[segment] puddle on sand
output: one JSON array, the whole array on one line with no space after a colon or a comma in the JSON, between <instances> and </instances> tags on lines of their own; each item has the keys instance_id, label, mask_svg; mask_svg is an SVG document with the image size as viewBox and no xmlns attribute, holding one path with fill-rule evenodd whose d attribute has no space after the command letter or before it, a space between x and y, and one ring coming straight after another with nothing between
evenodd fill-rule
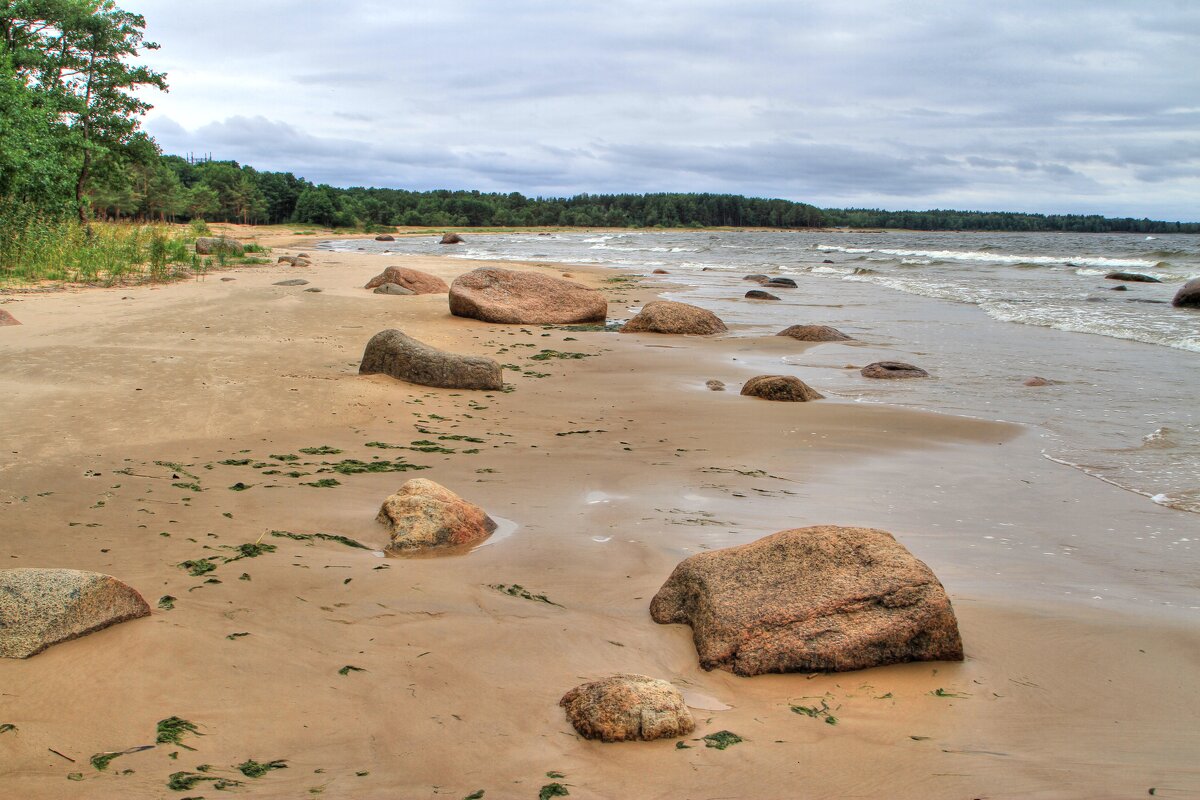
<instances>
[{"instance_id":1,"label":"puddle on sand","mask_svg":"<svg viewBox=\"0 0 1200 800\"><path fill-rule=\"evenodd\" d=\"M493 520L497 523L497 528L485 541L470 549L470 553L508 538L514 533L519 526L515 521L509 520L498 516L490 515Z\"/></svg>"}]
</instances>

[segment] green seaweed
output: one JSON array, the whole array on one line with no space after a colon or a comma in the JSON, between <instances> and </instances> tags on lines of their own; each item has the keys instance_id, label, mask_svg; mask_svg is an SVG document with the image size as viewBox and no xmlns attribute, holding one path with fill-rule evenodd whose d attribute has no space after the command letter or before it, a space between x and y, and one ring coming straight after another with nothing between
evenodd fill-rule
<instances>
[{"instance_id":1,"label":"green seaweed","mask_svg":"<svg viewBox=\"0 0 1200 800\"><path fill-rule=\"evenodd\" d=\"M480 789L464 797L462 800L481 800L485 794L485 790Z\"/></svg>"},{"instance_id":2,"label":"green seaweed","mask_svg":"<svg viewBox=\"0 0 1200 800\"><path fill-rule=\"evenodd\" d=\"M563 773L556 771L549 771L545 773L546 777L553 779L562 779L566 777Z\"/></svg>"},{"instance_id":3,"label":"green seaweed","mask_svg":"<svg viewBox=\"0 0 1200 800\"><path fill-rule=\"evenodd\" d=\"M125 752L109 752L94 754L90 759L91 765L98 771L106 771L111 761L125 754Z\"/></svg>"},{"instance_id":4,"label":"green seaweed","mask_svg":"<svg viewBox=\"0 0 1200 800\"><path fill-rule=\"evenodd\" d=\"M814 719L821 719L828 724L835 725L838 723L838 719L829 712L829 707L826 702L822 700L820 706L791 705L790 708L793 713L804 715Z\"/></svg>"},{"instance_id":5,"label":"green seaweed","mask_svg":"<svg viewBox=\"0 0 1200 800\"><path fill-rule=\"evenodd\" d=\"M382 460L367 462L355 459L347 459L331 466L332 470L344 475L370 473L404 472L429 469L425 466L406 463L402 458L398 458L394 461Z\"/></svg>"},{"instance_id":6,"label":"green seaweed","mask_svg":"<svg viewBox=\"0 0 1200 800\"><path fill-rule=\"evenodd\" d=\"M373 441L365 443L365 447L369 447L381 449L407 449L404 445L397 445L379 441Z\"/></svg>"},{"instance_id":7,"label":"green seaweed","mask_svg":"<svg viewBox=\"0 0 1200 800\"><path fill-rule=\"evenodd\" d=\"M172 487L193 491L198 493L203 491L203 490L198 483L190 482L176 482L172 483Z\"/></svg>"},{"instance_id":8,"label":"green seaweed","mask_svg":"<svg viewBox=\"0 0 1200 800\"><path fill-rule=\"evenodd\" d=\"M163 595L158 601L157 605L159 609L166 611L173 610L175 606L176 597L169 595Z\"/></svg>"},{"instance_id":9,"label":"green seaweed","mask_svg":"<svg viewBox=\"0 0 1200 800\"><path fill-rule=\"evenodd\" d=\"M228 487L229 490L238 492L245 491L255 485L253 484L246 484L242 482L238 482Z\"/></svg>"},{"instance_id":10,"label":"green seaweed","mask_svg":"<svg viewBox=\"0 0 1200 800\"><path fill-rule=\"evenodd\" d=\"M439 440L458 441L464 441L474 443L485 443L485 439L463 435L442 435L437 437Z\"/></svg>"},{"instance_id":11,"label":"green seaweed","mask_svg":"<svg viewBox=\"0 0 1200 800\"><path fill-rule=\"evenodd\" d=\"M191 576L198 577L216 569L217 565L205 557L200 559L188 560L180 563L176 566L186 569Z\"/></svg>"},{"instance_id":12,"label":"green seaweed","mask_svg":"<svg viewBox=\"0 0 1200 800\"><path fill-rule=\"evenodd\" d=\"M245 466L252 463L252 459L247 458L245 459L228 459L218 462L220 465L239 466Z\"/></svg>"},{"instance_id":13,"label":"green seaweed","mask_svg":"<svg viewBox=\"0 0 1200 800\"><path fill-rule=\"evenodd\" d=\"M84 777L82 773L77 772L73 773L69 773L66 777L68 780L75 781L83 781Z\"/></svg>"},{"instance_id":14,"label":"green seaweed","mask_svg":"<svg viewBox=\"0 0 1200 800\"><path fill-rule=\"evenodd\" d=\"M332 478L323 478L313 482L305 482L301 485L316 487L314 488L331 488L342 485L339 480Z\"/></svg>"},{"instance_id":15,"label":"green seaweed","mask_svg":"<svg viewBox=\"0 0 1200 800\"><path fill-rule=\"evenodd\" d=\"M368 550L372 550L372 548L362 543L345 536L323 533L303 534L293 533L288 531L274 530L270 534L275 537L286 538L301 541L322 540L336 542L352 548Z\"/></svg>"},{"instance_id":16,"label":"green seaweed","mask_svg":"<svg viewBox=\"0 0 1200 800\"><path fill-rule=\"evenodd\" d=\"M174 791L185 791L193 789L201 782L211 782L214 789L221 790L242 785L242 781L226 778L219 778L198 773L181 771L171 774L168 779L167 787Z\"/></svg>"},{"instance_id":17,"label":"green seaweed","mask_svg":"<svg viewBox=\"0 0 1200 800\"><path fill-rule=\"evenodd\" d=\"M173 744L188 750L196 750L182 742L182 737L188 734L200 736L197 726L190 721L174 716L161 720L157 723L156 738L156 744Z\"/></svg>"},{"instance_id":18,"label":"green seaweed","mask_svg":"<svg viewBox=\"0 0 1200 800\"><path fill-rule=\"evenodd\" d=\"M172 470L173 472L181 474L194 480L199 480L198 476L190 472L181 464L177 462L170 462L157 460L153 462L156 465L166 467Z\"/></svg>"},{"instance_id":19,"label":"green seaweed","mask_svg":"<svg viewBox=\"0 0 1200 800\"><path fill-rule=\"evenodd\" d=\"M741 737L734 733L727 730L723 730L702 737L707 747L722 750L744 741Z\"/></svg>"},{"instance_id":20,"label":"green seaweed","mask_svg":"<svg viewBox=\"0 0 1200 800\"><path fill-rule=\"evenodd\" d=\"M15 733L18 732L18 728L16 725L9 723L0 724L0 734L11 732Z\"/></svg>"},{"instance_id":21,"label":"green seaweed","mask_svg":"<svg viewBox=\"0 0 1200 800\"><path fill-rule=\"evenodd\" d=\"M541 786L538 796L539 800L550 800L548 798L569 796L569 792L565 785L555 782Z\"/></svg>"},{"instance_id":22,"label":"green seaweed","mask_svg":"<svg viewBox=\"0 0 1200 800\"><path fill-rule=\"evenodd\" d=\"M676 749L678 750L687 749L691 749L691 746L687 744L683 741L676 741Z\"/></svg>"},{"instance_id":23,"label":"green seaweed","mask_svg":"<svg viewBox=\"0 0 1200 800\"><path fill-rule=\"evenodd\" d=\"M284 462L290 462L299 461L300 457L293 454L270 454L269 457L277 461Z\"/></svg>"},{"instance_id":24,"label":"green seaweed","mask_svg":"<svg viewBox=\"0 0 1200 800\"><path fill-rule=\"evenodd\" d=\"M234 640L251 635L249 632L237 632L227 635L225 638L229 640Z\"/></svg>"},{"instance_id":25,"label":"green seaweed","mask_svg":"<svg viewBox=\"0 0 1200 800\"><path fill-rule=\"evenodd\" d=\"M249 759L237 765L237 769L244 775L251 778L259 778L273 770L283 769L287 768L286 760L274 760L269 762L263 763L258 762L253 759Z\"/></svg>"},{"instance_id":26,"label":"green seaweed","mask_svg":"<svg viewBox=\"0 0 1200 800\"><path fill-rule=\"evenodd\" d=\"M529 357L530 360L543 361L548 361L554 359L562 360L563 359L582 359L593 356L593 354L589 354L574 352L565 352L548 349L543 349L538 353Z\"/></svg>"},{"instance_id":27,"label":"green seaweed","mask_svg":"<svg viewBox=\"0 0 1200 800\"><path fill-rule=\"evenodd\" d=\"M351 665L346 665L339 669L338 672L339 675L346 676L353 672L357 672L368 671L364 668Z\"/></svg>"},{"instance_id":28,"label":"green seaweed","mask_svg":"<svg viewBox=\"0 0 1200 800\"><path fill-rule=\"evenodd\" d=\"M536 594L518 584L507 585L501 584L489 584L488 587L507 595L533 601L544 603L562 608L563 606L551 600L544 594Z\"/></svg>"},{"instance_id":29,"label":"green seaweed","mask_svg":"<svg viewBox=\"0 0 1200 800\"><path fill-rule=\"evenodd\" d=\"M301 448L299 452L310 455L332 455L341 454L343 451L339 449L324 445L320 446L307 448Z\"/></svg>"},{"instance_id":30,"label":"green seaweed","mask_svg":"<svg viewBox=\"0 0 1200 800\"><path fill-rule=\"evenodd\" d=\"M433 453L441 453L452 454L456 452L453 449L447 448L429 440L416 440L411 443L410 449L418 452Z\"/></svg>"},{"instance_id":31,"label":"green seaweed","mask_svg":"<svg viewBox=\"0 0 1200 800\"><path fill-rule=\"evenodd\" d=\"M951 692L939 687L939 688L933 691L929 692L930 695L942 698L964 698L969 695L966 693Z\"/></svg>"},{"instance_id":32,"label":"green seaweed","mask_svg":"<svg viewBox=\"0 0 1200 800\"><path fill-rule=\"evenodd\" d=\"M228 563L245 558L254 558L264 554L275 552L277 548L274 544L254 542L256 543L246 543L235 546L223 546L224 548L236 551L237 555L224 559Z\"/></svg>"}]
</instances>

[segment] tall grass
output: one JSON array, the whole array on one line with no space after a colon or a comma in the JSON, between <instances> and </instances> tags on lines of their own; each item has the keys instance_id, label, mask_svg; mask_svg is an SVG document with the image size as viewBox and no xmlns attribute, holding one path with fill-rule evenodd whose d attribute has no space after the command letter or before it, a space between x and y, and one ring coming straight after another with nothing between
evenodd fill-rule
<instances>
[{"instance_id":1,"label":"tall grass","mask_svg":"<svg viewBox=\"0 0 1200 800\"><path fill-rule=\"evenodd\" d=\"M162 224L93 223L90 232L77 221L47 221L34 218L15 222L10 219L0 224L0 285L7 285L53 281L112 284L130 280L166 280L200 266L191 247L196 235L194 231Z\"/></svg>"}]
</instances>

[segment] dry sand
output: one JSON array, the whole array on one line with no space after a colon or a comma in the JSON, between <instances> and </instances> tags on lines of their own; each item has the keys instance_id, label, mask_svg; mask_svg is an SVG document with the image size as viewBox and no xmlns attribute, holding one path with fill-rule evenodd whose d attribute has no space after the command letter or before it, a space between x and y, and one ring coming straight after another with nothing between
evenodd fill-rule
<instances>
[{"instance_id":1,"label":"dry sand","mask_svg":"<svg viewBox=\"0 0 1200 800\"><path fill-rule=\"evenodd\" d=\"M24 324L0 331L0 551L9 567L70 567L114 574L155 602L173 595L176 607L0 666L0 721L18 728L0 735L0 798L140 798L224 796L206 782L185 793L166 789L169 774L212 764L211 776L243 779L239 792L259 797L397 798L440 797L532 798L554 780L580 798L909 798L1192 797L1200 793L1200 635L1172 619L1099 612L1022 589L1003 596L979 589L945 522L1017 503L1080 528L1133 514L1137 498L1071 472L1055 491L1020 486L1018 477L1050 469L1016 426L846 403L773 404L736 395L754 359L807 346L781 337L700 339L491 325L449 317L444 296L384 297L359 288L390 263L451 277L475 266L465 261L322 252L279 239L275 255L308 250L314 266L242 268L179 284L18 296L8 307ZM906 665L835 675L773 675L748 679L699 670L687 627L651 623L648 601L680 558L792 527L821 523L874 525L890 530L940 575L956 605L968 661ZM393 560L331 542L262 536L269 530L339 533L379 547L386 537L373 518L384 496L415 474L441 482L506 522L490 542L467 555ZM578 683L624 670L671 680L687 692L699 725L686 750L672 742L603 744L577 738L556 701ZM430 344L520 365L510 394L435 390L355 373L366 339L391 326ZM324 462L377 455L430 467L420 473L339 475L333 489L302 485L328 475L266 475L252 463L311 473ZM92 754L154 743L155 723L173 715L196 722L203 736L118 758L101 774L87 763ZM653 296L653 287L604 282L615 273L527 265L601 286L613 297L612 318ZM176 564L261 538L279 549L194 578ZM287 759L287 767L250 780L233 768L247 759ZM366 442L402 444L434 440L454 454L368 448ZM722 752L698 739L723 729L746 740ZM493 584L520 584L557 605L504 595ZM824 703L838 719L835 726L789 710ZM942 511L923 501L932 482L956 498ZM531 361L542 348L589 354L583 359ZM307 278L308 288L271 285L291 276ZM706 391L708 377L731 384L726 394ZM300 453L320 445L343 450L338 456Z\"/></svg>"}]
</instances>

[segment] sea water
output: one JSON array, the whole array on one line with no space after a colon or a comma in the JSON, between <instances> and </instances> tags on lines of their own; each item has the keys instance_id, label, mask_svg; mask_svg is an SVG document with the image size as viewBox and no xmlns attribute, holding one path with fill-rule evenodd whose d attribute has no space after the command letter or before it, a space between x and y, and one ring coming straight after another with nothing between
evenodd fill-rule
<instances>
[{"instance_id":1,"label":"sea water","mask_svg":"<svg viewBox=\"0 0 1200 800\"><path fill-rule=\"evenodd\" d=\"M1044 456L1173 508L1200 514L1200 310L1173 308L1169 301L1184 281L1200 276L1200 235L860 232L823 230L807 232L637 232L469 235L464 245L442 246L435 237L401 238L391 243L351 240L323 243L326 249L605 266L669 273L657 277L670 298L708 307L730 324L735 336L771 335L791 324L829 324L856 338L855 344L822 344L783 358L779 371L791 371L829 396L857 402L878 402L1029 425L1044 439ZM934 380L871 381L844 367L876 360L899 360L916 364L933 373ZM744 291L759 287L741 279L752 272L796 279L799 289L771 289L780 302L746 301ZM1115 270L1157 277L1161 283L1121 282L1104 277ZM1037 375L1054 383L1030 388L1023 381Z\"/></svg>"}]
</instances>

